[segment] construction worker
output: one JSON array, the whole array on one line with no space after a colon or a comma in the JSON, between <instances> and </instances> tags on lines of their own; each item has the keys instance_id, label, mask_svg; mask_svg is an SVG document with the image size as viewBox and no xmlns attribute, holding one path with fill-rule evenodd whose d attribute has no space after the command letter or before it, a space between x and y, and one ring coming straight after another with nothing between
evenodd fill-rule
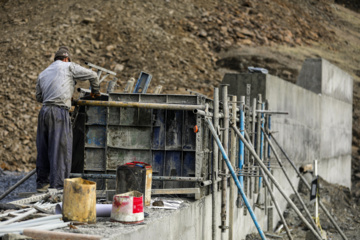
<instances>
[{"instance_id":1,"label":"construction worker","mask_svg":"<svg viewBox=\"0 0 360 240\"><path fill-rule=\"evenodd\" d=\"M37 157L36 166L37 178L36 183L38 192L46 192L48 188L63 189L63 185L64 179L69 177L71 169L73 135L69 112L71 105L71 100L74 90L76 80L84 81L89 79L91 87L91 96L94 98L100 96L99 88L99 81L95 72L79 65L71 62L68 47L60 47L58 51L55 53L54 62L43 71L38 77L36 87L36 100L43 104L38 117L38 124L36 144L37 146Z\"/></svg>"}]
</instances>

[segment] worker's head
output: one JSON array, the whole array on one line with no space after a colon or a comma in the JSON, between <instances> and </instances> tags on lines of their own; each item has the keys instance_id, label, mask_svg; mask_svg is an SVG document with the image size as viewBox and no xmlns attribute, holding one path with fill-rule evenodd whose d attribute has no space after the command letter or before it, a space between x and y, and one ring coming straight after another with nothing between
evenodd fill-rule
<instances>
[{"instance_id":1,"label":"worker's head","mask_svg":"<svg viewBox=\"0 0 360 240\"><path fill-rule=\"evenodd\" d=\"M71 62L69 49L65 46L61 46L55 54L54 61L59 60L66 62Z\"/></svg>"}]
</instances>

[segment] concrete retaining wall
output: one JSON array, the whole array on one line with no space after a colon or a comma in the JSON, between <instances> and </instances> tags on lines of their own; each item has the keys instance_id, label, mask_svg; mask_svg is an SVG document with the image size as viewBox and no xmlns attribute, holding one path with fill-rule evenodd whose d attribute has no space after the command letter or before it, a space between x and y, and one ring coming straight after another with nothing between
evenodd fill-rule
<instances>
[{"instance_id":1,"label":"concrete retaining wall","mask_svg":"<svg viewBox=\"0 0 360 240\"><path fill-rule=\"evenodd\" d=\"M352 128L352 80L350 76L323 59L305 61L298 80L298 86L273 76L260 74L226 74L222 82L230 85L229 94L240 96L246 95L246 84L251 84L251 99L256 98L258 94L262 94L263 99L267 99L271 110L287 111L290 115L273 115L272 120L272 131L279 131L276 135L277 140L297 166L307 163L312 163L315 158L319 160L319 175L330 182L340 184L350 188L351 182L351 150ZM193 202L187 207L178 210L174 213L145 226L134 232L119 236L115 236L111 239L167 239L171 240L190 239L212 239L212 209L215 208L216 226L216 239L229 239L228 230L221 237L220 224L220 206L212 206L211 194L200 200ZM244 207L240 208L234 207L234 218L233 239L244 239L247 234L257 231L249 213L244 217ZM279 218L273 209L274 223L268 230L267 224L268 218L261 209L255 207L256 193L249 201L253 207L257 219L263 231L273 230ZM293 193L283 174L280 169L274 169L274 176L280 184L283 191L288 195ZM299 179L293 170L282 156L285 168L293 183L297 186ZM284 210L287 203L276 189L275 194L280 207ZM220 192L217 192L216 197L220 205ZM227 214L230 211L228 206Z\"/></svg>"}]
</instances>

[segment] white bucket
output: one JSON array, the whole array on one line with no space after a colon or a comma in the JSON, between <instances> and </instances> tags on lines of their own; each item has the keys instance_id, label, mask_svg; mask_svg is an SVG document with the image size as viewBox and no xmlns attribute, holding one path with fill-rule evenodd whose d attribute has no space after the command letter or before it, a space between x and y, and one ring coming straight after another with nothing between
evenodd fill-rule
<instances>
[{"instance_id":1,"label":"white bucket","mask_svg":"<svg viewBox=\"0 0 360 240\"><path fill-rule=\"evenodd\" d=\"M143 197L141 193L137 191L133 191L125 193L114 195L113 199L111 215L111 220L127 224L139 223L144 221L143 202Z\"/></svg>"}]
</instances>

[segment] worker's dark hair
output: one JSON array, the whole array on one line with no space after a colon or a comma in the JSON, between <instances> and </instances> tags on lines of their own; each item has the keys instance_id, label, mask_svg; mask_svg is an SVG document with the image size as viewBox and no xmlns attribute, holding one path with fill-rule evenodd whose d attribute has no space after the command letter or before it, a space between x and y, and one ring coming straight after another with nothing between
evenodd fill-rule
<instances>
[{"instance_id":1,"label":"worker's dark hair","mask_svg":"<svg viewBox=\"0 0 360 240\"><path fill-rule=\"evenodd\" d=\"M62 60L61 61L65 59L66 58L68 57L60 56L56 56L55 58L54 56L54 61L58 60Z\"/></svg>"}]
</instances>

